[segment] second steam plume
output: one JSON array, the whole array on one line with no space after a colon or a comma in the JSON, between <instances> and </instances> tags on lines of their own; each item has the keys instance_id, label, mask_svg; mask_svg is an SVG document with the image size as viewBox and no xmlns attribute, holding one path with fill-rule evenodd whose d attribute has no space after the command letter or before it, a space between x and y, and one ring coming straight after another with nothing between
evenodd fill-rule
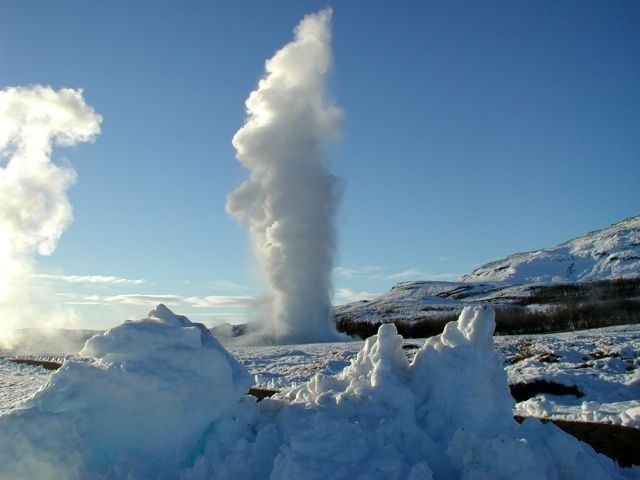
<instances>
[{"instance_id":1,"label":"second steam plume","mask_svg":"<svg viewBox=\"0 0 640 480\"><path fill-rule=\"evenodd\" d=\"M334 218L339 200L339 182L328 170L325 150L327 142L338 133L341 111L327 100L325 92L326 77L331 65L331 10L327 9L305 17L295 29L295 38L266 62L266 73L246 102L248 117L244 125L233 138L238 160L251 171L250 178L228 196L226 210L249 228L256 256L264 271L271 290L270 303L261 331L266 340L277 343L327 341L339 338L331 321L331 274L334 262L335 238Z\"/></svg>"},{"instance_id":2,"label":"second steam plume","mask_svg":"<svg viewBox=\"0 0 640 480\"><path fill-rule=\"evenodd\" d=\"M12 87L0 90L0 340L7 337L11 331L27 323L32 326L41 319L52 324L54 305L39 305L41 299L31 287L30 280L34 270L35 259L39 255L49 255L55 250L58 240L72 220L72 210L66 193L77 177L70 165L55 163L52 159L53 146L69 147L82 142L92 142L99 133L102 119L84 100L82 91L65 88L56 91L50 87L37 85L28 87Z\"/></svg>"}]
</instances>

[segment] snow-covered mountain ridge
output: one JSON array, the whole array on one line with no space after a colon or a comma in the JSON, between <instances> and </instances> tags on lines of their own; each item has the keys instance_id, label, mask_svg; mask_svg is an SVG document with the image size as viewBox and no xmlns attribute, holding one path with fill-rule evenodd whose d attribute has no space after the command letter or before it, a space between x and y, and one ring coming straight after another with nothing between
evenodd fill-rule
<instances>
[{"instance_id":1,"label":"snow-covered mountain ridge","mask_svg":"<svg viewBox=\"0 0 640 480\"><path fill-rule=\"evenodd\" d=\"M524 253L518 253L499 260L488 263L463 276L460 280L464 282L495 282L511 284L588 282L613 278L640 276L640 216L635 216L614 224L607 228L589 233L552 247Z\"/></svg>"},{"instance_id":2,"label":"snow-covered mountain ridge","mask_svg":"<svg viewBox=\"0 0 640 480\"><path fill-rule=\"evenodd\" d=\"M488 263L465 275L457 282L410 281L397 284L387 292L371 301L361 301L336 307L336 321L342 330L364 336L368 334L367 329L351 328L354 324L374 324L392 322L411 330L420 323L424 328L419 331L404 331L405 336L432 334L429 328L436 330L470 304L482 304L498 309L498 329L508 325L507 332L514 323L522 324L520 320L534 321L534 316L539 316L538 323L555 324L549 331L567 328L580 328L580 320L586 316L593 318L600 316L603 324L628 323L632 311L637 307L640 287L640 215L617 223L608 228L592 232L550 248L512 255L504 259ZM563 328L558 322L559 306L573 307L568 325ZM602 310L606 305L612 313L586 311L586 307L595 304ZM620 300L634 303L622 305L610 303ZM615 279L629 279L628 284L617 283ZM623 308L623 312L614 312L612 308Z\"/></svg>"}]
</instances>

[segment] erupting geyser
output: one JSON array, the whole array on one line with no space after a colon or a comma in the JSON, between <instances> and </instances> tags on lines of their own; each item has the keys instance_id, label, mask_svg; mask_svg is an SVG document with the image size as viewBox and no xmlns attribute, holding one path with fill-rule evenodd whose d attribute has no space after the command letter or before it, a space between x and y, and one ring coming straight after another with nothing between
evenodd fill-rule
<instances>
[{"instance_id":1,"label":"erupting geyser","mask_svg":"<svg viewBox=\"0 0 640 480\"><path fill-rule=\"evenodd\" d=\"M226 207L228 212L249 228L256 256L263 268L272 293L272 302L261 332L270 340L279 343L327 341L339 338L330 321L331 274L335 247L334 218L339 198L338 180L328 172L324 149L326 142L336 135L342 112L326 100L325 93L325 78L331 64L330 37L331 9L304 17L295 30L295 39L280 50L266 63L266 74L246 102L248 119L233 139L239 161L251 171L250 179L229 195Z\"/></svg>"}]
</instances>

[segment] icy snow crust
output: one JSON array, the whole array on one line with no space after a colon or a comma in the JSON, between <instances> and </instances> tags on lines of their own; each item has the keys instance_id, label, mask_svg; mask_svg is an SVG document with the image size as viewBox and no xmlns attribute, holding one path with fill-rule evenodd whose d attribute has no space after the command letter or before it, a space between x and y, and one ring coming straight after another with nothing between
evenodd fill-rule
<instances>
[{"instance_id":1,"label":"icy snow crust","mask_svg":"<svg viewBox=\"0 0 640 480\"><path fill-rule=\"evenodd\" d=\"M0 419L0 478L7 479L248 479L332 478L343 479L555 478L632 478L637 471L624 470L551 424L528 419L521 426L512 419L514 402L509 393L501 356L493 351L494 312L476 307L465 308L457 322L450 322L442 334L428 340L410 364L402 349L402 340L392 325L383 325L342 372L334 376L318 373L307 383L259 403L245 394L251 382L248 374L204 328L159 306L148 319L124 324L88 341L82 354L96 357L93 363L68 361L32 399Z\"/></svg>"}]
</instances>

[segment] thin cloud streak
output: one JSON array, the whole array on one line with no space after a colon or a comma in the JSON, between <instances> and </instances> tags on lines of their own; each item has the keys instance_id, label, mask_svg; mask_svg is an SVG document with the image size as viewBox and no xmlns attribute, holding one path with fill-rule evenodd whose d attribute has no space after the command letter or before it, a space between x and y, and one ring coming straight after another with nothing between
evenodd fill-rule
<instances>
[{"instance_id":1,"label":"thin cloud streak","mask_svg":"<svg viewBox=\"0 0 640 480\"><path fill-rule=\"evenodd\" d=\"M105 303L120 303L130 305L153 305L161 303L178 304L184 303L184 297L177 295L170 295L161 294L157 295L153 294L124 294L120 295L102 297Z\"/></svg>"},{"instance_id":2,"label":"thin cloud streak","mask_svg":"<svg viewBox=\"0 0 640 480\"><path fill-rule=\"evenodd\" d=\"M384 268L380 266L367 266L345 267L340 266L335 268L333 273L337 276L342 277L358 277L362 276L368 278L379 278L380 274L374 272L380 272Z\"/></svg>"},{"instance_id":3,"label":"thin cloud streak","mask_svg":"<svg viewBox=\"0 0 640 480\"><path fill-rule=\"evenodd\" d=\"M346 288L340 288L335 290L334 300L336 304L343 304L350 303L362 300L372 300L376 298L381 295L378 293L367 292L365 291L359 292L355 292L350 289Z\"/></svg>"},{"instance_id":4,"label":"thin cloud streak","mask_svg":"<svg viewBox=\"0 0 640 480\"><path fill-rule=\"evenodd\" d=\"M160 303L198 308L242 307L247 307L256 303L255 297L249 296L208 296L204 297L190 296L184 296L172 294L119 294L121 295L104 296L94 295L77 297L77 299L66 301L66 305L102 305L119 304L139 306L154 306Z\"/></svg>"},{"instance_id":5,"label":"thin cloud streak","mask_svg":"<svg viewBox=\"0 0 640 480\"><path fill-rule=\"evenodd\" d=\"M141 279L128 279L114 276L94 275L64 275L42 274L33 274L31 278L46 280L77 284L99 284L122 285L139 285L145 283L145 280Z\"/></svg>"},{"instance_id":6,"label":"thin cloud streak","mask_svg":"<svg viewBox=\"0 0 640 480\"><path fill-rule=\"evenodd\" d=\"M435 274L424 272L414 268L412 268L407 270L393 274L384 277L385 280L400 281L409 281L413 280L418 281L456 281L461 274L457 273L447 273Z\"/></svg>"},{"instance_id":7,"label":"thin cloud streak","mask_svg":"<svg viewBox=\"0 0 640 480\"><path fill-rule=\"evenodd\" d=\"M192 306L201 308L229 306L244 307L253 305L257 300L251 296L208 296L203 298L195 297L190 297L185 300L192 302Z\"/></svg>"},{"instance_id":8,"label":"thin cloud streak","mask_svg":"<svg viewBox=\"0 0 640 480\"><path fill-rule=\"evenodd\" d=\"M255 287L239 284L235 282L224 280L215 280L206 284L206 287L215 290L256 290Z\"/></svg>"},{"instance_id":9,"label":"thin cloud streak","mask_svg":"<svg viewBox=\"0 0 640 480\"><path fill-rule=\"evenodd\" d=\"M383 277L387 280L410 280L414 279L419 280L429 275L414 268L412 268L407 270L393 274Z\"/></svg>"},{"instance_id":10,"label":"thin cloud streak","mask_svg":"<svg viewBox=\"0 0 640 480\"><path fill-rule=\"evenodd\" d=\"M411 280L422 281L426 280L439 281L454 281L461 275L457 273L449 273L433 274L422 271L416 268L410 268L400 272L389 274L383 272L385 267L377 266L356 266L354 267L335 267L333 274L339 277L350 278L360 278L369 280L404 281Z\"/></svg>"}]
</instances>

